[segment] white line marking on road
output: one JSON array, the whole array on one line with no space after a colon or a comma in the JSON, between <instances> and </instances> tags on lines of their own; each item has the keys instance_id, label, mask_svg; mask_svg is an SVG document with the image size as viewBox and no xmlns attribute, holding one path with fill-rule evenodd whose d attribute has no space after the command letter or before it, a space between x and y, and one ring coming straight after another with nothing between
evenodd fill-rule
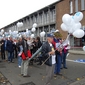
<instances>
[{"instance_id":1,"label":"white line marking on road","mask_svg":"<svg viewBox=\"0 0 85 85\"><path fill-rule=\"evenodd\" d=\"M85 64L85 62L80 62L68 59L65 59L68 61L78 63Z\"/></svg>"}]
</instances>

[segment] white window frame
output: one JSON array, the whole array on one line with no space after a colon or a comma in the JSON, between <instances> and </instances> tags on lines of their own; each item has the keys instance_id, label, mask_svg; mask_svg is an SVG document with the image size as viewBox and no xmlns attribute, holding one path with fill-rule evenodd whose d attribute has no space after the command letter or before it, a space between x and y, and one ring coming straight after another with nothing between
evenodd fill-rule
<instances>
[{"instance_id":1,"label":"white window frame","mask_svg":"<svg viewBox=\"0 0 85 85\"><path fill-rule=\"evenodd\" d=\"M75 12L78 12L78 0L75 0Z\"/></svg>"},{"instance_id":2,"label":"white window frame","mask_svg":"<svg viewBox=\"0 0 85 85\"><path fill-rule=\"evenodd\" d=\"M85 0L81 0L81 10L85 10Z\"/></svg>"},{"instance_id":3,"label":"white window frame","mask_svg":"<svg viewBox=\"0 0 85 85\"><path fill-rule=\"evenodd\" d=\"M71 0L70 3L70 13L73 13L73 1Z\"/></svg>"}]
</instances>

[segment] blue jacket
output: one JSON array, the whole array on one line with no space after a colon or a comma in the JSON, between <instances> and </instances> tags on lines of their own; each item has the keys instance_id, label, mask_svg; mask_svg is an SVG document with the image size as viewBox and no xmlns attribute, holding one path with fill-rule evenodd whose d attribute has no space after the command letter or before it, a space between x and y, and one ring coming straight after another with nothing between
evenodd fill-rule
<instances>
[{"instance_id":1,"label":"blue jacket","mask_svg":"<svg viewBox=\"0 0 85 85\"><path fill-rule=\"evenodd\" d=\"M13 41L9 40L7 42L7 51L9 52L13 52L14 50L14 46Z\"/></svg>"}]
</instances>

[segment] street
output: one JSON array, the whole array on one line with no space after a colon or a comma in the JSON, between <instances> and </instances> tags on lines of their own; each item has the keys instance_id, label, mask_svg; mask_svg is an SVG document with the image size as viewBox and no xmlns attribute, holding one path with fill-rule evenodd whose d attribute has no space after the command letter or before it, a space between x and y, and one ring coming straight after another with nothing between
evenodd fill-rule
<instances>
[{"instance_id":1,"label":"street","mask_svg":"<svg viewBox=\"0 0 85 85\"><path fill-rule=\"evenodd\" d=\"M13 63L9 63L5 61L6 62L2 61L4 62L0 62L0 72L8 79L11 84L9 85L34 85L32 84L25 84L31 82L32 82L36 85L44 85L45 79L45 65L42 66L38 65L36 64L38 63L34 63L34 65L29 66L29 75L32 77L29 77L25 78L20 75L20 68L18 68L17 59L14 59L15 62ZM69 84L74 85L71 83L77 82L75 81L80 81L85 78L85 64L84 59L85 61L85 55L73 54L69 54L69 56L67 58L67 65L68 69L61 69L61 73L64 75L55 77L52 79L52 85L71 85ZM3 85L7 85L5 84L0 84ZM85 85L85 84L81 84L81 85Z\"/></svg>"}]
</instances>

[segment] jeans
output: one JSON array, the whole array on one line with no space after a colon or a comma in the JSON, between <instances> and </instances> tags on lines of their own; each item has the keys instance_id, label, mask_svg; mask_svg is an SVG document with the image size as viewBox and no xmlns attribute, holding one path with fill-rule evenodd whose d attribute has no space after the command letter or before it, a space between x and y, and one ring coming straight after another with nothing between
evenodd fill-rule
<instances>
[{"instance_id":1,"label":"jeans","mask_svg":"<svg viewBox=\"0 0 85 85\"><path fill-rule=\"evenodd\" d=\"M65 54L63 51L62 56L63 61L62 59L63 63L63 67L66 67L66 61L67 51Z\"/></svg>"},{"instance_id":2,"label":"jeans","mask_svg":"<svg viewBox=\"0 0 85 85\"><path fill-rule=\"evenodd\" d=\"M21 56L18 56L18 66L21 66L22 60Z\"/></svg>"},{"instance_id":3,"label":"jeans","mask_svg":"<svg viewBox=\"0 0 85 85\"><path fill-rule=\"evenodd\" d=\"M60 73L61 63L61 58L62 56L61 55L57 55L57 63L55 65L55 69L54 73L57 74L55 73Z\"/></svg>"},{"instance_id":4,"label":"jeans","mask_svg":"<svg viewBox=\"0 0 85 85\"><path fill-rule=\"evenodd\" d=\"M12 62L13 60L13 52L8 52L8 61Z\"/></svg>"}]
</instances>

